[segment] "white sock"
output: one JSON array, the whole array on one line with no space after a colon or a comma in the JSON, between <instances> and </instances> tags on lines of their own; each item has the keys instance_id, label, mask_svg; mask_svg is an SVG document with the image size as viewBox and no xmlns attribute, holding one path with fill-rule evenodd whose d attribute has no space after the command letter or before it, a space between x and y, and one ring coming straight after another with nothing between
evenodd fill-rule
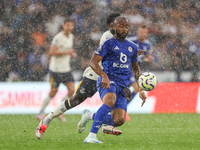
<instances>
[{"instance_id":1,"label":"white sock","mask_svg":"<svg viewBox=\"0 0 200 150\"><path fill-rule=\"evenodd\" d=\"M96 134L92 132L90 132L88 136L92 136L96 137L97 134Z\"/></svg>"},{"instance_id":2,"label":"white sock","mask_svg":"<svg viewBox=\"0 0 200 150\"><path fill-rule=\"evenodd\" d=\"M56 117L60 116L62 114L67 110L65 106L65 101L64 101L60 103L52 112L47 115L47 117L51 120L55 118Z\"/></svg>"},{"instance_id":3,"label":"white sock","mask_svg":"<svg viewBox=\"0 0 200 150\"><path fill-rule=\"evenodd\" d=\"M63 97L62 101L68 100L70 97L71 96L67 95Z\"/></svg>"},{"instance_id":4,"label":"white sock","mask_svg":"<svg viewBox=\"0 0 200 150\"><path fill-rule=\"evenodd\" d=\"M43 100L40 113L44 113L44 109L45 109L53 97L52 97L49 95Z\"/></svg>"},{"instance_id":5,"label":"white sock","mask_svg":"<svg viewBox=\"0 0 200 150\"><path fill-rule=\"evenodd\" d=\"M93 120L93 117L94 113L92 112L88 114L88 118L89 120Z\"/></svg>"}]
</instances>

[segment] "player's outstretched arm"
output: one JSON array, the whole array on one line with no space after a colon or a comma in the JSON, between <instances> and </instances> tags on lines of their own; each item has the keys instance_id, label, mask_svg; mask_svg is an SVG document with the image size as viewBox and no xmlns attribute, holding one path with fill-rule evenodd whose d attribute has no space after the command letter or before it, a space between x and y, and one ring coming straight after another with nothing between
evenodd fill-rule
<instances>
[{"instance_id":1,"label":"player's outstretched arm","mask_svg":"<svg viewBox=\"0 0 200 150\"><path fill-rule=\"evenodd\" d=\"M101 68L99 64L99 63L102 59L102 57L94 53L93 56L90 61L90 66L94 71L96 73L100 76L102 77L102 87L107 89L110 88L110 83L109 79L107 75Z\"/></svg>"},{"instance_id":2,"label":"player's outstretched arm","mask_svg":"<svg viewBox=\"0 0 200 150\"><path fill-rule=\"evenodd\" d=\"M145 55L143 54L147 51L143 50L138 49L138 55Z\"/></svg>"},{"instance_id":3,"label":"player's outstretched arm","mask_svg":"<svg viewBox=\"0 0 200 150\"><path fill-rule=\"evenodd\" d=\"M136 81L138 85L138 80L141 74L140 69L138 63L138 61L134 63L132 63L132 68L133 74L136 80ZM143 106L146 101L146 96L144 92L140 87L139 90L139 96L143 101L141 106ZM138 86L139 88L139 85Z\"/></svg>"},{"instance_id":4,"label":"player's outstretched arm","mask_svg":"<svg viewBox=\"0 0 200 150\"><path fill-rule=\"evenodd\" d=\"M146 62L152 63L154 59L153 57L148 54L146 54L143 60Z\"/></svg>"}]
</instances>

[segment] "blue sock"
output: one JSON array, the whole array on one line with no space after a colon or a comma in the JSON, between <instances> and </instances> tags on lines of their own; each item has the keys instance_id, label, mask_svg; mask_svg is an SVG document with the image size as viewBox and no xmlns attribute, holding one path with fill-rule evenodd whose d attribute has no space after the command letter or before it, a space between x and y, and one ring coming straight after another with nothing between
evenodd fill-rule
<instances>
[{"instance_id":1,"label":"blue sock","mask_svg":"<svg viewBox=\"0 0 200 150\"><path fill-rule=\"evenodd\" d=\"M111 114L106 114L108 115L104 118L103 123L104 124L108 125L115 126L112 118ZM94 120L96 113L94 113L93 116L93 120Z\"/></svg>"},{"instance_id":2,"label":"blue sock","mask_svg":"<svg viewBox=\"0 0 200 150\"><path fill-rule=\"evenodd\" d=\"M128 104L132 101L136 94L135 94L133 91L129 101L128 100Z\"/></svg>"},{"instance_id":3,"label":"blue sock","mask_svg":"<svg viewBox=\"0 0 200 150\"><path fill-rule=\"evenodd\" d=\"M95 115L94 119L90 132L94 133L98 134L97 133L99 129L103 123L104 120L109 112L111 112L111 110L110 106L109 106L105 104L103 104L98 110Z\"/></svg>"},{"instance_id":4,"label":"blue sock","mask_svg":"<svg viewBox=\"0 0 200 150\"><path fill-rule=\"evenodd\" d=\"M112 118L111 114L107 114L107 115L103 121L104 124L108 125L115 126Z\"/></svg>"}]
</instances>

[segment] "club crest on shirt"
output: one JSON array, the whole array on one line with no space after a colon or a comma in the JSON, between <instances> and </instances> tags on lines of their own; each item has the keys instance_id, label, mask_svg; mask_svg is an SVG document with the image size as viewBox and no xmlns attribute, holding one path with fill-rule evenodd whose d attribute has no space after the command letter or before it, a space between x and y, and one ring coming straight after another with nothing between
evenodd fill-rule
<instances>
[{"instance_id":1,"label":"club crest on shirt","mask_svg":"<svg viewBox=\"0 0 200 150\"><path fill-rule=\"evenodd\" d=\"M132 47L128 47L129 52L132 52Z\"/></svg>"}]
</instances>

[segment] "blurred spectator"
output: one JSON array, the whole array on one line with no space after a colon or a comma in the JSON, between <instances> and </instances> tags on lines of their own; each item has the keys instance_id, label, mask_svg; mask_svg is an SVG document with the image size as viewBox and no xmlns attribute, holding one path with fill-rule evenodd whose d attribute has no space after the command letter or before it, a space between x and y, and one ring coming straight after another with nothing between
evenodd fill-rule
<instances>
[{"instance_id":1,"label":"blurred spectator","mask_svg":"<svg viewBox=\"0 0 200 150\"><path fill-rule=\"evenodd\" d=\"M71 17L70 15L70 19L76 20L75 21L76 25L74 30L75 34L81 33L82 29L82 28L84 17L82 10L82 6L81 8L80 6L76 8L74 13L72 13Z\"/></svg>"},{"instance_id":2,"label":"blurred spectator","mask_svg":"<svg viewBox=\"0 0 200 150\"><path fill-rule=\"evenodd\" d=\"M89 0L36 0L19 0L15 1L11 0L0 0L0 66L4 71L0 73L0 81L18 81L43 80L43 76L47 73L48 68L48 64L46 52L49 48L52 39L59 31L64 18L72 18L76 21L76 26L73 32L75 36L75 47L79 57L71 61L73 70L84 70L87 66L92 54L99 43L99 37L103 32L107 30L107 26L104 22L106 15L112 12L117 12L129 18L131 24L130 28L129 36L136 34L138 26L145 24L149 29L149 34L148 38L152 45L152 50L151 55L154 56L154 62L148 67L154 71L175 71L178 76L178 81L180 81L180 74L184 71L190 71L193 75L192 81L198 81L200 53L199 37L200 33L200 2L197 0L184 0L180 1L176 0L102 0L95 1ZM34 77L29 76L34 73ZM36 49L40 50L38 53Z\"/></svg>"},{"instance_id":3,"label":"blurred spectator","mask_svg":"<svg viewBox=\"0 0 200 150\"><path fill-rule=\"evenodd\" d=\"M122 15L123 16L127 17L130 21L133 26L138 26L142 24L143 22L144 24L144 17L143 16L139 14L138 10L135 8L129 8L131 9L126 9Z\"/></svg>"},{"instance_id":4,"label":"blurred spectator","mask_svg":"<svg viewBox=\"0 0 200 150\"><path fill-rule=\"evenodd\" d=\"M46 39L46 34L42 25L44 24L38 24L35 29L31 35L31 38L32 36L34 46L38 46L41 47L45 45Z\"/></svg>"}]
</instances>

